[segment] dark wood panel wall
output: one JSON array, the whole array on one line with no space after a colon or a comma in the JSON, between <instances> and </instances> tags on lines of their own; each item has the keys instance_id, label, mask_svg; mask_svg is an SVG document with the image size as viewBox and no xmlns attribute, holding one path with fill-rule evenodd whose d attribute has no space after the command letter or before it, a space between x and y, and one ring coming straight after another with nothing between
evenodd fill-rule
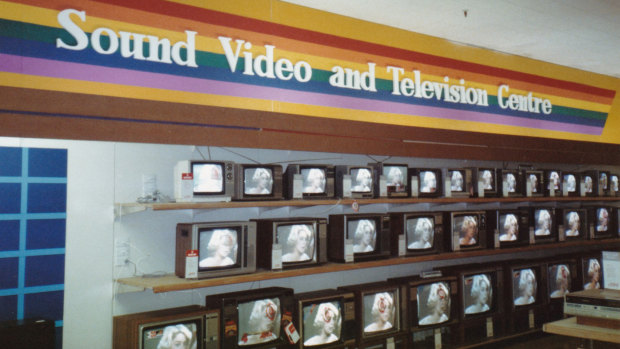
<instances>
[{"instance_id":1,"label":"dark wood panel wall","mask_svg":"<svg viewBox=\"0 0 620 349\"><path fill-rule=\"evenodd\" d=\"M183 104L27 89L0 87L0 136L178 144L222 146L346 153L370 154L415 157L583 164L620 165L620 145L526 137L387 125L228 108Z\"/></svg>"}]
</instances>

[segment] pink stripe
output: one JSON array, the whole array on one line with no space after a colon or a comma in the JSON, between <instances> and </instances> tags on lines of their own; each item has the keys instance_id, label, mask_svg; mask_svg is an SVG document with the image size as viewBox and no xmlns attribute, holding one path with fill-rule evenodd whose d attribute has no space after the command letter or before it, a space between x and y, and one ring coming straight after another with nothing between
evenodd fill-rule
<instances>
[{"instance_id":1,"label":"pink stripe","mask_svg":"<svg viewBox=\"0 0 620 349\"><path fill-rule=\"evenodd\" d=\"M422 116L453 120L472 121L490 124L505 125L592 135L601 135L603 128L550 121L530 119L503 115L416 105L318 93L282 89L196 78L97 66L10 55L0 54L0 70L10 72L31 75L143 87L199 93L271 100L291 103L342 108L356 110L383 112L416 116Z\"/></svg>"}]
</instances>

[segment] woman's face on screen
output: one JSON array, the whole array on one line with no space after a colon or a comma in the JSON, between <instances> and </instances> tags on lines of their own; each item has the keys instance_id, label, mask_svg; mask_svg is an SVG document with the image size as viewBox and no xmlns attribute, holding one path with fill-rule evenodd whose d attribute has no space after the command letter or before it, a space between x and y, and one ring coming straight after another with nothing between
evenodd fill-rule
<instances>
[{"instance_id":1,"label":"woman's face on screen","mask_svg":"<svg viewBox=\"0 0 620 349\"><path fill-rule=\"evenodd\" d=\"M177 334L176 334L172 341L171 349L188 349L187 342L188 344L188 340L183 333L179 333Z\"/></svg>"}]
</instances>

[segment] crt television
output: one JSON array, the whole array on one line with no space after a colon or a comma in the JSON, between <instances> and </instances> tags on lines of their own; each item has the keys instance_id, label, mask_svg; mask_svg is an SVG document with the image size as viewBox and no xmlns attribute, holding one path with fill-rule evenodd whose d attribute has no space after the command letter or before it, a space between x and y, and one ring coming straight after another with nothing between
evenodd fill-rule
<instances>
[{"instance_id":1,"label":"crt television","mask_svg":"<svg viewBox=\"0 0 620 349\"><path fill-rule=\"evenodd\" d=\"M592 289L601 289L603 286L602 259L601 252L590 252L579 256L577 268L577 281L579 284L577 290L581 289L585 290Z\"/></svg>"},{"instance_id":2,"label":"crt television","mask_svg":"<svg viewBox=\"0 0 620 349\"><path fill-rule=\"evenodd\" d=\"M387 214L338 214L340 215L329 215L328 234L328 259L339 262L357 262L361 261L381 259L390 257L390 239L391 229L390 216Z\"/></svg>"},{"instance_id":3,"label":"crt television","mask_svg":"<svg viewBox=\"0 0 620 349\"><path fill-rule=\"evenodd\" d=\"M545 195L550 197L553 196L563 196L563 174L561 170L555 169L548 169L544 171L544 183Z\"/></svg>"},{"instance_id":4,"label":"crt television","mask_svg":"<svg viewBox=\"0 0 620 349\"><path fill-rule=\"evenodd\" d=\"M219 311L220 342L222 349L257 348L265 349L270 348L284 348L289 346L290 342L285 330L292 323L294 307L293 290L289 288L277 287L262 288L228 293L207 295L205 300L206 308L210 310Z\"/></svg>"},{"instance_id":5,"label":"crt television","mask_svg":"<svg viewBox=\"0 0 620 349\"><path fill-rule=\"evenodd\" d=\"M393 284L386 282L378 282L356 285L339 287L338 290L354 293L356 318L355 325L356 342L358 347L367 347L373 344L385 344L388 338L393 338L401 336L406 333L406 326L404 321L406 314L407 304L404 289L401 285Z\"/></svg>"},{"instance_id":6,"label":"crt television","mask_svg":"<svg viewBox=\"0 0 620 349\"><path fill-rule=\"evenodd\" d=\"M113 320L113 348L118 349L145 349L172 348L171 342L175 341L183 345L183 348L208 349L219 349L219 324L217 320L220 311L210 311L203 307L196 305L117 316ZM208 337L210 342L205 342Z\"/></svg>"},{"instance_id":7,"label":"crt television","mask_svg":"<svg viewBox=\"0 0 620 349\"><path fill-rule=\"evenodd\" d=\"M410 171L418 180L417 186L412 182L412 196L415 196L423 198L435 198L443 196L443 184L442 170L434 168L415 168Z\"/></svg>"},{"instance_id":8,"label":"crt television","mask_svg":"<svg viewBox=\"0 0 620 349\"><path fill-rule=\"evenodd\" d=\"M451 197L474 197L474 190L472 173L472 169L466 168L449 168L444 172L445 184L444 192L447 197L448 195L448 179L449 181L449 191Z\"/></svg>"},{"instance_id":9,"label":"crt television","mask_svg":"<svg viewBox=\"0 0 620 349\"><path fill-rule=\"evenodd\" d=\"M527 208L520 208L518 209L507 209L487 211L488 241L488 245L497 248L504 248L529 245L529 212Z\"/></svg>"},{"instance_id":10,"label":"crt television","mask_svg":"<svg viewBox=\"0 0 620 349\"><path fill-rule=\"evenodd\" d=\"M225 161L187 160L183 160L178 162L174 168L174 194L176 202L211 201L229 201L234 194L235 188L235 182L234 163Z\"/></svg>"},{"instance_id":11,"label":"crt television","mask_svg":"<svg viewBox=\"0 0 620 349\"><path fill-rule=\"evenodd\" d=\"M496 168L481 167L479 168L472 168L474 191L474 195L478 197L482 194L486 197L495 197L501 193L500 181L498 177Z\"/></svg>"},{"instance_id":12,"label":"crt television","mask_svg":"<svg viewBox=\"0 0 620 349\"><path fill-rule=\"evenodd\" d=\"M235 164L235 194L232 200L245 201L268 200L279 200L283 199L283 185L282 166L277 164Z\"/></svg>"},{"instance_id":13,"label":"crt television","mask_svg":"<svg viewBox=\"0 0 620 349\"><path fill-rule=\"evenodd\" d=\"M498 185L499 196L506 197L520 197L524 196L523 187L523 179L522 175L519 170L515 169L502 169L497 171L498 175L498 179L501 181Z\"/></svg>"},{"instance_id":14,"label":"crt television","mask_svg":"<svg viewBox=\"0 0 620 349\"><path fill-rule=\"evenodd\" d=\"M579 289L576 267L576 261L574 258L555 257L543 261L543 278L542 282L547 285L545 294L547 305L547 317L546 321L553 321L561 319L564 314L564 296L568 293Z\"/></svg>"},{"instance_id":15,"label":"crt television","mask_svg":"<svg viewBox=\"0 0 620 349\"><path fill-rule=\"evenodd\" d=\"M569 171L565 171L563 174L562 184L562 188L563 196L573 197L577 197L581 195L581 174L577 172Z\"/></svg>"},{"instance_id":16,"label":"crt television","mask_svg":"<svg viewBox=\"0 0 620 349\"><path fill-rule=\"evenodd\" d=\"M556 209L552 207L529 207L529 228L530 244L535 244L557 242L558 240L558 233L557 224Z\"/></svg>"},{"instance_id":17,"label":"crt television","mask_svg":"<svg viewBox=\"0 0 620 349\"><path fill-rule=\"evenodd\" d=\"M602 196L603 194L601 188L599 188L599 182L600 180L599 175L599 171L593 170L589 170L591 171L586 171L581 174L582 179L583 183L583 187L584 195L589 197ZM604 177L607 178L607 176ZM601 192L598 191L601 190Z\"/></svg>"},{"instance_id":18,"label":"crt television","mask_svg":"<svg viewBox=\"0 0 620 349\"><path fill-rule=\"evenodd\" d=\"M545 192L544 185L544 171L540 170L523 170L521 176L522 188L522 192L524 196L531 197L539 197L544 196Z\"/></svg>"},{"instance_id":19,"label":"crt television","mask_svg":"<svg viewBox=\"0 0 620 349\"><path fill-rule=\"evenodd\" d=\"M618 208L604 205L588 206L590 227L590 239L597 239L617 237L619 235L616 235L618 230L617 226L618 222L614 214L614 210L618 210Z\"/></svg>"},{"instance_id":20,"label":"crt television","mask_svg":"<svg viewBox=\"0 0 620 349\"><path fill-rule=\"evenodd\" d=\"M455 211L453 212L445 212L445 216L444 220L448 225L450 233L445 239L445 251L461 251L479 249L485 249L487 241L487 220L485 211Z\"/></svg>"},{"instance_id":21,"label":"crt television","mask_svg":"<svg viewBox=\"0 0 620 349\"><path fill-rule=\"evenodd\" d=\"M375 178L374 185L374 189L376 196L399 197L407 197L410 195L410 191L409 184L410 186L409 170L407 164L372 163L367 164L373 169L373 177ZM381 180L381 175L385 180L385 187L382 189L383 183Z\"/></svg>"},{"instance_id":22,"label":"crt television","mask_svg":"<svg viewBox=\"0 0 620 349\"><path fill-rule=\"evenodd\" d=\"M206 278L251 273L256 270L256 223L244 221L231 221L227 222L179 223L176 229L176 244L175 273L178 277L187 278Z\"/></svg>"},{"instance_id":23,"label":"crt television","mask_svg":"<svg viewBox=\"0 0 620 349\"><path fill-rule=\"evenodd\" d=\"M284 269L308 266L315 266L327 262L327 218L312 218L294 217L290 218L258 219L254 220L257 225L257 233L260 237L257 242L258 253L257 260L257 266L268 270L279 269Z\"/></svg>"},{"instance_id":24,"label":"crt television","mask_svg":"<svg viewBox=\"0 0 620 349\"><path fill-rule=\"evenodd\" d=\"M335 167L336 169L336 196L339 198L373 198L375 195L374 184L377 179L374 176L372 167L368 166L357 166L339 165Z\"/></svg>"},{"instance_id":25,"label":"crt television","mask_svg":"<svg viewBox=\"0 0 620 349\"><path fill-rule=\"evenodd\" d=\"M443 222L443 213L439 212L407 212L403 213L390 213L391 237L390 247L392 256L408 256L408 257L420 255L440 253L443 251L443 233L444 229Z\"/></svg>"},{"instance_id":26,"label":"crt television","mask_svg":"<svg viewBox=\"0 0 620 349\"><path fill-rule=\"evenodd\" d=\"M590 235L590 229L588 213L588 209L578 208L559 208L561 209L556 209L558 226L558 238L566 241L573 240L582 240L587 239Z\"/></svg>"},{"instance_id":27,"label":"crt television","mask_svg":"<svg viewBox=\"0 0 620 349\"><path fill-rule=\"evenodd\" d=\"M543 264L536 261L512 261L506 263L503 272L505 280L505 312L507 320L507 331L510 333L517 333L527 331L536 328L540 328L545 320L545 304L546 306L544 291L546 288L543 278Z\"/></svg>"},{"instance_id":28,"label":"crt television","mask_svg":"<svg viewBox=\"0 0 620 349\"><path fill-rule=\"evenodd\" d=\"M317 291L307 292L295 295L294 310L294 324L301 338L295 348L305 349L314 348L318 349L329 348L343 349L355 345L356 333L355 294L351 292L332 289L326 289Z\"/></svg>"},{"instance_id":29,"label":"crt television","mask_svg":"<svg viewBox=\"0 0 620 349\"><path fill-rule=\"evenodd\" d=\"M333 199L335 196L335 171L334 166L330 165L308 164L289 164L286 169L283 180L284 186L284 193L287 199Z\"/></svg>"}]
</instances>

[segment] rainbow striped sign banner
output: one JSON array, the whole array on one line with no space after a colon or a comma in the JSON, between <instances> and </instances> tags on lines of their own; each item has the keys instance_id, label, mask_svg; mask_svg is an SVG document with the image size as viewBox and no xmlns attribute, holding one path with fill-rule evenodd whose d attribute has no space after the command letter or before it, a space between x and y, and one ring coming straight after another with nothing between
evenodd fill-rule
<instances>
[{"instance_id":1,"label":"rainbow striped sign banner","mask_svg":"<svg viewBox=\"0 0 620 349\"><path fill-rule=\"evenodd\" d=\"M432 54L419 35L364 22L353 22L371 37L374 29L409 40L401 46L357 39L346 27L342 34L308 28L304 19L295 25L294 17L326 18L351 24L351 20L276 1L238 1L234 6L225 1L131 1L109 0L95 1L22 0L0 2L0 86L16 87L278 112L300 115L402 125L620 143L618 139L602 138L615 99L617 80L556 66L545 76L528 72L458 59L457 49L445 55ZM567 69L571 79L557 78ZM252 8L264 9L252 16ZM592 83L580 78L594 76ZM529 66L546 63L528 61ZM421 49L411 48L419 42Z\"/></svg>"}]
</instances>

